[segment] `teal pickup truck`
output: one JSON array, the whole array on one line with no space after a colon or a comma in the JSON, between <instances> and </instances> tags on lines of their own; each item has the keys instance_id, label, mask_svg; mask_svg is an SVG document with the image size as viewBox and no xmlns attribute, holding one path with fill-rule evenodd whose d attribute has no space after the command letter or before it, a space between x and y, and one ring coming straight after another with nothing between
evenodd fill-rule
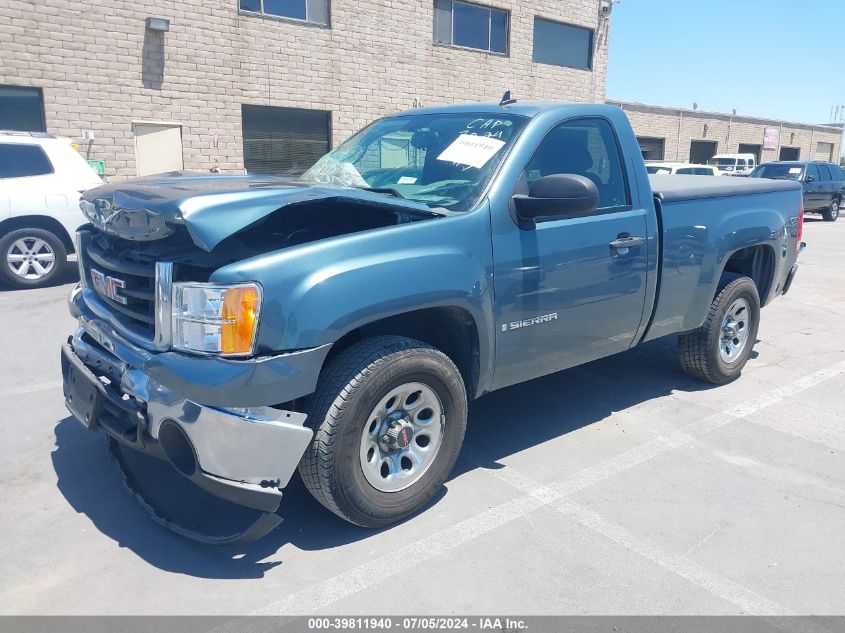
<instances>
[{"instance_id":1,"label":"teal pickup truck","mask_svg":"<svg viewBox=\"0 0 845 633\"><path fill-rule=\"evenodd\" d=\"M677 334L681 368L704 381L723 384L738 377L754 346L762 307L790 289L802 243L802 194L799 182L648 175L632 128L622 111L614 106L511 102L446 106L412 111L378 120L329 153L297 180L257 176L167 175L108 185L86 192L81 206L89 222L77 234L81 281L68 300L79 327L62 349L65 400L71 413L89 429L104 432L121 465L134 449L162 458L204 491L257 511L252 526L213 541L258 538L277 525L281 493L297 468L308 490L329 510L358 525L380 528L424 508L447 479L460 451L466 425L468 401L498 389L624 351L659 337ZM193 539L209 538L155 516Z\"/></svg>"}]
</instances>

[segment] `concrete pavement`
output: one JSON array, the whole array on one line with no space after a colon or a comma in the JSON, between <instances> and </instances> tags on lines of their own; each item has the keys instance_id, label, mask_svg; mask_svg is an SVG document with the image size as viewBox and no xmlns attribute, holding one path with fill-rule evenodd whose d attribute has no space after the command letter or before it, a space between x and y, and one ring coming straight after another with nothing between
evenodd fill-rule
<instances>
[{"instance_id":1,"label":"concrete pavement","mask_svg":"<svg viewBox=\"0 0 845 633\"><path fill-rule=\"evenodd\" d=\"M75 326L63 303L72 283L41 290L0 292L0 329L5 352L0 359L0 531L6 551L0 559L0 613L5 614L636 614L832 614L845 612L845 541L841 537L845 516L845 275L842 265L845 222L824 223L808 215L800 273L790 293L764 310L755 355L738 381L719 388L695 382L679 372L672 340L658 341L617 356L492 394L472 404L465 450L445 490L428 510L395 528L374 532L350 526L315 503L297 480L284 495L281 527L258 543L217 549L192 544L156 526L125 491L98 435L88 433L65 413L60 389L59 346Z\"/></svg>"}]
</instances>

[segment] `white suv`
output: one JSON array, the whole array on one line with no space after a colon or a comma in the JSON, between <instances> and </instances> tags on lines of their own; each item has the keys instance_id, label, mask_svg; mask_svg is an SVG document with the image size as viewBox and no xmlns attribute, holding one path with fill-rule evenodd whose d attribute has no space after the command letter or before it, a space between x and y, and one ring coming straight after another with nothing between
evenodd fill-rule
<instances>
[{"instance_id":1,"label":"white suv","mask_svg":"<svg viewBox=\"0 0 845 633\"><path fill-rule=\"evenodd\" d=\"M79 209L81 192L101 185L103 181L72 146L69 140L42 133L0 132L0 259L0 280L14 287L25 288L47 285L60 275L67 262L67 254L73 251L73 236L77 228L87 221Z\"/></svg>"}]
</instances>

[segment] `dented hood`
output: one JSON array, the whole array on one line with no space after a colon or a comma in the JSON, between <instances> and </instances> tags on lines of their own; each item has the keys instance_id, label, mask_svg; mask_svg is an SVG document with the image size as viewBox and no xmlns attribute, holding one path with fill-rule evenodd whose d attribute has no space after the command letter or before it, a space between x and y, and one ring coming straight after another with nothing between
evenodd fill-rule
<instances>
[{"instance_id":1,"label":"dented hood","mask_svg":"<svg viewBox=\"0 0 845 633\"><path fill-rule=\"evenodd\" d=\"M196 245L209 252L224 239L252 225L275 211L287 206L331 199L345 199L393 208L398 211L422 217L442 216L424 204L361 189L309 183L292 179L262 176L180 175L155 176L103 186L87 191L80 205L87 218L100 230L131 240L146 241L164 238L172 233L175 226L184 225Z\"/></svg>"}]
</instances>

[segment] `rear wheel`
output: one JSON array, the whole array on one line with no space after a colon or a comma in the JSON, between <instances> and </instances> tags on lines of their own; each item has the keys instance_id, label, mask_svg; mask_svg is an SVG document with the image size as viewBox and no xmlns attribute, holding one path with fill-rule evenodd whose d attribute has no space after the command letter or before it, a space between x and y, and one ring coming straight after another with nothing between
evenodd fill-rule
<instances>
[{"instance_id":1,"label":"rear wheel","mask_svg":"<svg viewBox=\"0 0 845 633\"><path fill-rule=\"evenodd\" d=\"M51 232L43 229L32 228L15 230L0 238L0 253L3 259L0 276L5 283L16 288L29 288L45 286L54 281L64 268L67 260L66 250L60 238Z\"/></svg>"},{"instance_id":2,"label":"rear wheel","mask_svg":"<svg viewBox=\"0 0 845 633\"><path fill-rule=\"evenodd\" d=\"M415 340L396 336L379 336L359 342L339 354L324 371L309 408L308 422L315 434L299 465L299 471L307 488L321 504L348 521L366 527L382 527L399 521L424 507L438 491L452 470L463 440L467 414L467 398L460 373L450 359L437 349Z\"/></svg>"},{"instance_id":3,"label":"rear wheel","mask_svg":"<svg viewBox=\"0 0 845 633\"><path fill-rule=\"evenodd\" d=\"M837 198L833 198L828 206L822 213L824 221L832 222L836 221L838 217L840 209L840 200Z\"/></svg>"},{"instance_id":4,"label":"rear wheel","mask_svg":"<svg viewBox=\"0 0 845 633\"><path fill-rule=\"evenodd\" d=\"M739 376L753 349L759 327L760 301L756 285L750 278L732 273L724 273L703 325L698 329L680 336L678 340L679 359L685 372L694 377L716 384L722 384L732 381Z\"/></svg>"}]
</instances>

